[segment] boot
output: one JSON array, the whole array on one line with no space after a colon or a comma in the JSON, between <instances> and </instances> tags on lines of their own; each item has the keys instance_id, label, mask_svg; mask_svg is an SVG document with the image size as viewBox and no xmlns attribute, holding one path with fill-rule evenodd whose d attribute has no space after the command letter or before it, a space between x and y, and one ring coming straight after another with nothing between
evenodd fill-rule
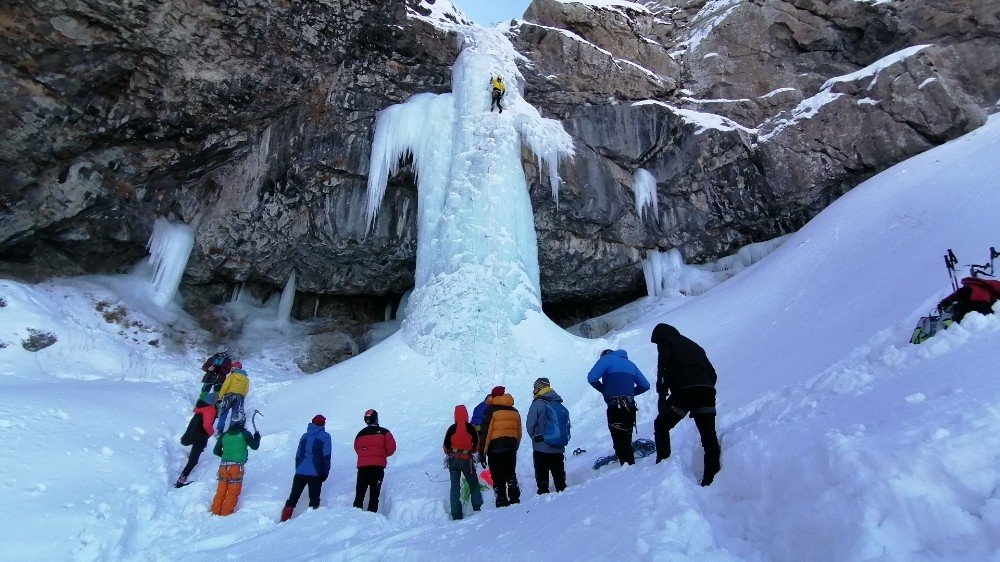
<instances>
[{"instance_id":1,"label":"boot","mask_svg":"<svg viewBox=\"0 0 1000 562\"><path fill-rule=\"evenodd\" d=\"M187 475L181 474L183 475L180 475L175 484L175 488L180 488L182 487L186 484L187 480Z\"/></svg>"},{"instance_id":2,"label":"boot","mask_svg":"<svg viewBox=\"0 0 1000 562\"><path fill-rule=\"evenodd\" d=\"M706 452L705 467L704 475L700 485L704 487L711 485L713 483L715 475L721 470L721 465L718 451L709 451L711 452Z\"/></svg>"},{"instance_id":3,"label":"boot","mask_svg":"<svg viewBox=\"0 0 1000 562\"><path fill-rule=\"evenodd\" d=\"M285 506L282 511L281 516L280 522L284 522L290 519L293 513L294 507Z\"/></svg>"}]
</instances>

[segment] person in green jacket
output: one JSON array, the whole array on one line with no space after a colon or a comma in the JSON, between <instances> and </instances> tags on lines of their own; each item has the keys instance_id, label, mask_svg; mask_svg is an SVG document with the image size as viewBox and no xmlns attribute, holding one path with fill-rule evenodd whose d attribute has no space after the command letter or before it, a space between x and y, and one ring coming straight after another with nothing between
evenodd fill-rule
<instances>
[{"instance_id":1,"label":"person in green jacket","mask_svg":"<svg viewBox=\"0 0 1000 562\"><path fill-rule=\"evenodd\" d=\"M237 411L232 418L230 427L217 441L213 451L215 455L221 457L221 461L218 473L219 479L217 490L213 500L211 510L213 514L225 516L233 513L241 493L244 474L244 466L248 458L248 449L258 450L261 438L260 433L255 431L252 435L245 428L245 415L241 412Z\"/></svg>"}]
</instances>

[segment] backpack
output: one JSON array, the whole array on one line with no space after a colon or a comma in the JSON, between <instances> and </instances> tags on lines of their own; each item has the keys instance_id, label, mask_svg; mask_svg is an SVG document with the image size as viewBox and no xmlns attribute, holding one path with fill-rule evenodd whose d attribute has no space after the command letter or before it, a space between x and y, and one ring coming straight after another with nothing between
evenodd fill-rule
<instances>
[{"instance_id":1,"label":"backpack","mask_svg":"<svg viewBox=\"0 0 1000 562\"><path fill-rule=\"evenodd\" d=\"M545 416L542 428L542 441L547 445L554 447L564 447L568 444L571 434L570 430L569 413L567 409L561 402L545 400Z\"/></svg>"}]
</instances>

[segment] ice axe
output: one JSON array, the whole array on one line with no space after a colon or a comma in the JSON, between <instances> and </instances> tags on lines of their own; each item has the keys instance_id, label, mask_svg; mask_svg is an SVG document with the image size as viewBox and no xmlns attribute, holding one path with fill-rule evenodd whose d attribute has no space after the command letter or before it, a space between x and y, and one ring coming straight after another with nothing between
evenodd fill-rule
<instances>
[{"instance_id":1,"label":"ice axe","mask_svg":"<svg viewBox=\"0 0 1000 562\"><path fill-rule=\"evenodd\" d=\"M263 415L260 411L255 409L252 415L251 422L255 433L259 433L255 423L255 419L257 415Z\"/></svg>"}]
</instances>

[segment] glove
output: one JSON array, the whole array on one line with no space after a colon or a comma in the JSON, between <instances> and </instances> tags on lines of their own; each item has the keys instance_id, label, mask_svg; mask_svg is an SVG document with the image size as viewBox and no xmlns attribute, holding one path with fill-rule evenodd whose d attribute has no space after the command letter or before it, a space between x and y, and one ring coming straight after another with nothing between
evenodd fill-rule
<instances>
[{"instance_id":1,"label":"glove","mask_svg":"<svg viewBox=\"0 0 1000 562\"><path fill-rule=\"evenodd\" d=\"M533 438L533 442L536 443L542 443L543 441L543 439L541 435L535 435Z\"/></svg>"},{"instance_id":2,"label":"glove","mask_svg":"<svg viewBox=\"0 0 1000 562\"><path fill-rule=\"evenodd\" d=\"M262 435L258 432L260 431L255 431L254 435L254 439L259 440L260 440L261 436Z\"/></svg>"}]
</instances>

